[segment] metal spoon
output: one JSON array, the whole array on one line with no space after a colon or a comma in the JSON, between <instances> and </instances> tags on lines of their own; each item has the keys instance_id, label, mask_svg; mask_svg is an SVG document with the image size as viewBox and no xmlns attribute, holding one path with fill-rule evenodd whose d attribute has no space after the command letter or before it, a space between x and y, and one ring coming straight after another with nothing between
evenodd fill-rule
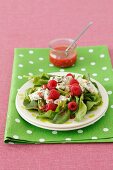
<instances>
[{"instance_id":1,"label":"metal spoon","mask_svg":"<svg viewBox=\"0 0 113 170\"><path fill-rule=\"evenodd\" d=\"M77 40L81 39L80 38L87 30L93 23L94 22L89 22L87 26L84 27L84 28L80 33L74 40L66 49L65 51L66 57L68 54L69 50L77 41Z\"/></svg>"}]
</instances>

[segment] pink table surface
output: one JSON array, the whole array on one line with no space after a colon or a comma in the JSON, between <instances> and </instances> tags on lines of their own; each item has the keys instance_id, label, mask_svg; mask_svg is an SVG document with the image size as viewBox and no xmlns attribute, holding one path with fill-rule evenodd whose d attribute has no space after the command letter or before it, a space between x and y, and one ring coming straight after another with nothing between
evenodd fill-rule
<instances>
[{"instance_id":1,"label":"pink table surface","mask_svg":"<svg viewBox=\"0 0 113 170\"><path fill-rule=\"evenodd\" d=\"M11 75L13 60L13 52L15 47L47 47L49 41L55 38L64 37L75 37L86 23L92 20L94 24L87 33L83 36L79 42L79 45L108 45L110 51L112 63L113 63L113 0L55 0L57 1L49 0L0 0L0 74L0 141L0 170L19 170L23 169L27 170L31 169L32 170L75 170L73 169L82 170L88 169L95 170L113 170L113 144L108 143L102 144L53 144L31 145L12 145L4 144L3 139L5 126L8 101L10 87Z\"/></svg>"}]
</instances>

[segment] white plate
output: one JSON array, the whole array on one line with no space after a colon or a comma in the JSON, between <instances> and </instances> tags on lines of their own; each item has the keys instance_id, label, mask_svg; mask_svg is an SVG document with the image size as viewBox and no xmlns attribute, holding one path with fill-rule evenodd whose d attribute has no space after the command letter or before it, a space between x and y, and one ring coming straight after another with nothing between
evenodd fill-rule
<instances>
[{"instance_id":1,"label":"white plate","mask_svg":"<svg viewBox=\"0 0 113 170\"><path fill-rule=\"evenodd\" d=\"M24 94L25 94L25 90L33 86L32 80L29 81L24 84L19 90L16 97L16 107L18 112L22 118L31 124L36 126L39 127L46 129L57 130L63 131L68 130L79 129L90 125L94 123L100 119L104 114L106 111L108 107L108 95L105 89L100 83L93 79L91 79L97 83L98 87L102 97L103 104L96 109L97 110L90 111L87 113L82 121L78 122L72 119L68 120L66 123L62 124L54 124L50 122L45 119L38 119L36 118L37 114L36 111L32 111L26 110L23 104ZM65 72L63 73L59 72L51 73L51 74L62 75L68 74ZM76 75L74 76L78 76L80 74L74 73L71 73Z\"/></svg>"}]
</instances>

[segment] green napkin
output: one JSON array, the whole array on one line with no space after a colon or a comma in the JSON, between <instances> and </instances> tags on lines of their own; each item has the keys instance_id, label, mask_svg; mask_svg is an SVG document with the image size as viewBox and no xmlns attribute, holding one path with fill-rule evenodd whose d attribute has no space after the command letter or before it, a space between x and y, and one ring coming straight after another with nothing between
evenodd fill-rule
<instances>
[{"instance_id":1,"label":"green napkin","mask_svg":"<svg viewBox=\"0 0 113 170\"><path fill-rule=\"evenodd\" d=\"M78 58L76 64L69 68L58 68L52 65L49 61L49 49L37 48L32 49L26 48L15 49L13 70L12 77L11 89L10 93L8 111L7 116L7 120L4 139L5 143L11 143L9 144L18 143L36 143L34 144L41 143L75 143L98 142L113 142L113 84L113 73L110 59L107 46L91 46L89 47L77 47ZM64 71L69 72L75 72L83 74L90 73L91 77L98 81L104 86L108 93L109 97L109 106L107 111L105 115L98 121L92 125L78 130L62 131L48 130L36 127L30 124L20 117L16 109L15 104L15 98L18 90L27 80L22 75L27 75L38 74L44 72L60 72Z\"/></svg>"}]
</instances>

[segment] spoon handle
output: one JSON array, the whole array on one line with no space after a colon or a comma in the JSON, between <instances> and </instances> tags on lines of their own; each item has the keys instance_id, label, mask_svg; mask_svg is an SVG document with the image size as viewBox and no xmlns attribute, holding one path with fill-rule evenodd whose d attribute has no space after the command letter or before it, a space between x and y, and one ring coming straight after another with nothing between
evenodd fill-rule
<instances>
[{"instance_id":1,"label":"spoon handle","mask_svg":"<svg viewBox=\"0 0 113 170\"><path fill-rule=\"evenodd\" d=\"M94 22L89 22L88 24L80 33L68 47L67 46L66 52L70 49L72 45L76 43L77 39L78 41L79 39L87 30L93 23Z\"/></svg>"}]
</instances>

